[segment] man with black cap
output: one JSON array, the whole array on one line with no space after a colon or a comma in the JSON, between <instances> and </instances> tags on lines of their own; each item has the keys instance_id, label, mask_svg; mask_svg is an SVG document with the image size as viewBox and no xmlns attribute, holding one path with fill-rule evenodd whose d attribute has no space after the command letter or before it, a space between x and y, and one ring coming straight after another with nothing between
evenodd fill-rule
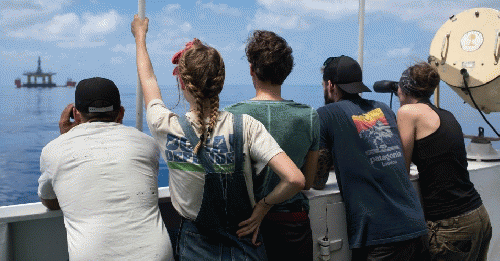
<instances>
[{"instance_id":1,"label":"man with black cap","mask_svg":"<svg viewBox=\"0 0 500 261\"><path fill-rule=\"evenodd\" d=\"M159 150L153 138L133 128L121 125L124 115L124 109L121 105L119 90L111 80L100 78L92 78L79 81L75 93L75 104L70 104L63 110L59 124L61 135L43 148L40 161L41 176L39 180L38 194L43 204L51 210L62 209L67 233L69 259L74 260L172 260L172 249L168 233L161 218L158 206L158 187L157 180L159 164ZM75 122L70 121L70 116L74 116Z\"/></svg>"},{"instance_id":2,"label":"man with black cap","mask_svg":"<svg viewBox=\"0 0 500 261\"><path fill-rule=\"evenodd\" d=\"M323 82L325 105L317 110L320 120L320 157L314 187L319 189L325 186L329 171L333 164L340 191L345 205L350 249L352 250L352 260L429 260L427 231L422 208L415 190L412 185L405 167L405 161L394 112L385 104L360 97L359 93L371 91L362 82L362 72L358 63L349 56L329 57L323 65Z\"/></svg>"}]
</instances>

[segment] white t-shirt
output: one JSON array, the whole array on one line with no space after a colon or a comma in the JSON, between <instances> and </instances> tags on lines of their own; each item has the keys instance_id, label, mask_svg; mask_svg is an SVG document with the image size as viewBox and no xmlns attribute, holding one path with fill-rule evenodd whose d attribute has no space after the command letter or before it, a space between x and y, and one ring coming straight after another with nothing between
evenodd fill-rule
<instances>
[{"instance_id":1,"label":"white t-shirt","mask_svg":"<svg viewBox=\"0 0 500 261\"><path fill-rule=\"evenodd\" d=\"M158 143L163 157L169 168L169 185L173 207L184 217L195 221L200 209L204 190L205 172L202 165L193 161L192 149L196 144L192 145L187 139L179 123L177 115L166 108L161 100L157 99L150 102L147 107L147 120L151 133ZM243 135L244 171L248 193L253 206L255 203L253 189L252 173L260 173L267 164L271 158L283 151L261 123L248 115L243 115ZM209 155L215 160L214 169L224 169L233 167L234 151L230 141L233 134L233 114L221 110L213 132L207 139L206 147L210 151ZM195 127L198 137L200 134L195 114L189 111L186 115L191 123Z\"/></svg>"},{"instance_id":2,"label":"white t-shirt","mask_svg":"<svg viewBox=\"0 0 500 261\"><path fill-rule=\"evenodd\" d=\"M42 175L39 179L38 196L44 199L57 199L63 213L67 236L70 260L173 260L173 253L168 233L163 223L158 206L158 185L157 180L159 164L159 151L153 138L133 128L117 123L92 122L80 124L52 141L42 150L40 161Z\"/></svg>"}]
</instances>

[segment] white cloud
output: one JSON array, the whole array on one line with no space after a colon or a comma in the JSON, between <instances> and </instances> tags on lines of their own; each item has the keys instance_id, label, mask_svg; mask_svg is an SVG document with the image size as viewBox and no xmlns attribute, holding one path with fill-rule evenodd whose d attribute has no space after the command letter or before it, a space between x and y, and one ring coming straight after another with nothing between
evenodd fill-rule
<instances>
[{"instance_id":1,"label":"white cloud","mask_svg":"<svg viewBox=\"0 0 500 261\"><path fill-rule=\"evenodd\" d=\"M48 24L46 28L46 30L49 34L56 35L63 33L66 31L70 31L75 29L78 28L79 24L79 18L73 13L69 13L71 14L67 14L59 16L55 16Z\"/></svg>"},{"instance_id":2,"label":"white cloud","mask_svg":"<svg viewBox=\"0 0 500 261\"><path fill-rule=\"evenodd\" d=\"M348 14L355 13L358 9L358 1L334 0L262 0L258 0L258 3L265 7L268 10L272 12L290 15L300 15L298 16L308 15L315 16L327 19L336 19Z\"/></svg>"},{"instance_id":3,"label":"white cloud","mask_svg":"<svg viewBox=\"0 0 500 261\"><path fill-rule=\"evenodd\" d=\"M37 51L31 51L27 50L20 52L19 52L15 50L13 51L2 51L2 56L11 58L12 59L21 61L28 57L31 58L35 56L40 56L41 54L41 52Z\"/></svg>"},{"instance_id":4,"label":"white cloud","mask_svg":"<svg viewBox=\"0 0 500 261\"><path fill-rule=\"evenodd\" d=\"M272 12L263 12L259 10L255 15L251 25L247 27L247 30L256 29L261 29L276 30L277 28L282 29L296 29L301 30L308 29L310 25L306 17L299 15L284 15Z\"/></svg>"},{"instance_id":5,"label":"white cloud","mask_svg":"<svg viewBox=\"0 0 500 261\"><path fill-rule=\"evenodd\" d=\"M185 33L190 31L192 29L192 25L190 23L186 22L184 23L181 25L180 24L180 28L184 33L185 31Z\"/></svg>"},{"instance_id":6,"label":"white cloud","mask_svg":"<svg viewBox=\"0 0 500 261\"><path fill-rule=\"evenodd\" d=\"M58 11L62 9L64 5L69 4L71 0L6 0L0 0L0 25L5 28L21 28L31 26L30 22L43 20L45 16Z\"/></svg>"},{"instance_id":7,"label":"white cloud","mask_svg":"<svg viewBox=\"0 0 500 261\"><path fill-rule=\"evenodd\" d=\"M82 18L73 13L69 13L55 16L47 22L35 24L29 27L23 28L16 30L11 30L6 32L7 36L16 38L29 39L44 41L57 41L58 46L66 48L76 48L101 46L106 44L104 36L114 31L119 23L120 17L113 9L107 13L99 15L84 14Z\"/></svg>"},{"instance_id":8,"label":"white cloud","mask_svg":"<svg viewBox=\"0 0 500 261\"><path fill-rule=\"evenodd\" d=\"M64 48L89 48L94 47L103 46L107 43L105 41L101 40L91 40L93 41L85 40L71 40L67 41L62 41L57 43L57 46Z\"/></svg>"},{"instance_id":9,"label":"white cloud","mask_svg":"<svg viewBox=\"0 0 500 261\"><path fill-rule=\"evenodd\" d=\"M461 12L468 9L483 5L498 9L500 8L500 2L493 3L487 0L469 1L451 1L415 0L373 0L371 1L366 1L365 12L367 13L382 12L389 15L395 15L406 21L415 21L422 29L433 31L437 30L446 20L450 16ZM339 19L347 15L355 15L358 13L359 1L335 0L258 0L258 3L266 10L275 15L284 15L288 17L297 16L307 21L307 17L311 17L332 20ZM258 24L258 13L252 22ZM275 24L277 23L269 19L269 22Z\"/></svg>"},{"instance_id":10,"label":"white cloud","mask_svg":"<svg viewBox=\"0 0 500 261\"><path fill-rule=\"evenodd\" d=\"M186 43L192 40L192 39L185 37L168 37L164 35L162 36L148 44L148 51L152 54L167 55L165 56L169 57L173 56L176 52L184 47Z\"/></svg>"},{"instance_id":11,"label":"white cloud","mask_svg":"<svg viewBox=\"0 0 500 261\"><path fill-rule=\"evenodd\" d=\"M481 4L480 2L487 3L485 0L472 2L452 1L433 1L429 0L421 1L409 0L403 1L385 0L381 2L381 8L367 8L367 12L378 11L394 15L405 21L413 21L421 28L428 31L435 31L444 24L451 15L455 15Z\"/></svg>"},{"instance_id":12,"label":"white cloud","mask_svg":"<svg viewBox=\"0 0 500 261\"><path fill-rule=\"evenodd\" d=\"M124 46L120 44L118 44L110 50L114 51L112 52L122 52L128 54L135 54L135 50L136 50L135 44L128 44Z\"/></svg>"},{"instance_id":13,"label":"white cloud","mask_svg":"<svg viewBox=\"0 0 500 261\"><path fill-rule=\"evenodd\" d=\"M231 52L239 49L239 46L236 45L236 43L232 42L223 47L215 45L213 47L218 50L221 54L229 54Z\"/></svg>"},{"instance_id":14,"label":"white cloud","mask_svg":"<svg viewBox=\"0 0 500 261\"><path fill-rule=\"evenodd\" d=\"M393 49L388 51L387 54L390 57L407 57L410 53L412 51L412 47L406 47L408 48Z\"/></svg>"},{"instance_id":15,"label":"white cloud","mask_svg":"<svg viewBox=\"0 0 500 261\"><path fill-rule=\"evenodd\" d=\"M8 31L6 34L7 36L16 38L33 39L47 41L53 41L76 36L75 31L79 29L80 23L78 16L72 13L59 16L55 16L49 21L45 23L37 24L33 25L30 27L17 30Z\"/></svg>"},{"instance_id":16,"label":"white cloud","mask_svg":"<svg viewBox=\"0 0 500 261\"><path fill-rule=\"evenodd\" d=\"M162 12L170 13L174 11L178 10L182 7L178 4L170 4L166 6L162 9L164 11Z\"/></svg>"},{"instance_id":17,"label":"white cloud","mask_svg":"<svg viewBox=\"0 0 500 261\"><path fill-rule=\"evenodd\" d=\"M113 10L109 11L111 12L100 15L95 16L93 15L87 14L83 16L85 23L82 27L80 31L82 36L97 34L106 34L111 32L115 30L117 25L120 18L118 14Z\"/></svg>"},{"instance_id":18,"label":"white cloud","mask_svg":"<svg viewBox=\"0 0 500 261\"><path fill-rule=\"evenodd\" d=\"M160 30L154 30L157 34L152 34L152 29L148 35L148 50L151 56L159 55L164 56L161 58L170 57L178 51L183 48L186 43L192 40L192 36L193 25L184 18L187 16L193 15L192 14L184 12L179 4L171 4L164 7L161 12L156 13L151 17L149 17L151 27L152 20L154 22L159 21ZM128 45L126 52L130 52ZM135 45L133 50L135 55ZM120 50L125 52L125 50L117 49Z\"/></svg>"},{"instance_id":19,"label":"white cloud","mask_svg":"<svg viewBox=\"0 0 500 261\"><path fill-rule=\"evenodd\" d=\"M10 70L14 72L17 78L20 72L25 71L32 71L36 70L37 66L37 60L40 55L42 62L42 69L45 71L51 71L47 68L51 66L44 62L52 60L52 56L42 52L38 51L22 50L17 51L16 49L12 51L0 51L0 58L4 64L8 64L10 66L5 66L5 70Z\"/></svg>"},{"instance_id":20,"label":"white cloud","mask_svg":"<svg viewBox=\"0 0 500 261\"><path fill-rule=\"evenodd\" d=\"M114 65L123 64L125 63L125 59L123 57L119 56L115 57L113 57L110 59L110 63Z\"/></svg>"},{"instance_id":21,"label":"white cloud","mask_svg":"<svg viewBox=\"0 0 500 261\"><path fill-rule=\"evenodd\" d=\"M237 8L230 7L229 5L225 4L215 4L212 2L206 4L201 4L201 0L196 3L201 5L204 8L209 9L215 13L218 14L233 16L240 16L242 15L239 9Z\"/></svg>"},{"instance_id":22,"label":"white cloud","mask_svg":"<svg viewBox=\"0 0 500 261\"><path fill-rule=\"evenodd\" d=\"M337 1L315 0L258 0L258 3L265 8L257 11L251 23L246 29L264 29L271 30L288 29L305 30L309 29L311 24L310 20L314 18L331 19L337 19L349 14L354 13L358 7L358 1Z\"/></svg>"}]
</instances>

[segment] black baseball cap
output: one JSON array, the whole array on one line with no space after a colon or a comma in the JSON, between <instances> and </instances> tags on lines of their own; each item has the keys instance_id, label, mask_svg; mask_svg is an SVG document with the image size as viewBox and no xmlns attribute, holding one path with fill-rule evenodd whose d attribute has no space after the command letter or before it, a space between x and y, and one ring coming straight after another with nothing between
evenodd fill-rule
<instances>
[{"instance_id":1,"label":"black baseball cap","mask_svg":"<svg viewBox=\"0 0 500 261\"><path fill-rule=\"evenodd\" d=\"M325 81L329 80L333 83L337 84L342 90L348 93L352 94L364 92L372 92L367 86L362 83L362 71L360 66L357 61L347 56L343 55L339 57L329 57L324 63L323 78Z\"/></svg>"},{"instance_id":2,"label":"black baseball cap","mask_svg":"<svg viewBox=\"0 0 500 261\"><path fill-rule=\"evenodd\" d=\"M93 113L108 112L118 110L121 105L120 95L117 87L114 82L108 79L97 77L81 80L76 87L75 94L75 108L79 111L85 113Z\"/></svg>"}]
</instances>

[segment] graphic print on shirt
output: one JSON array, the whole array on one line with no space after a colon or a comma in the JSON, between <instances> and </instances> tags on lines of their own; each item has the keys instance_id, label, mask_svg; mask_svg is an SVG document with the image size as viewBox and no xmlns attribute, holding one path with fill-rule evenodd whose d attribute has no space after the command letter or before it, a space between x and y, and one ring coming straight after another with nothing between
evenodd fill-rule
<instances>
[{"instance_id":1,"label":"graphic print on shirt","mask_svg":"<svg viewBox=\"0 0 500 261\"><path fill-rule=\"evenodd\" d=\"M371 146L365 153L368 157L372 165L377 164L383 167L391 165L397 164L396 159L403 156L399 143L395 141L398 137L393 134L390 126L383 112L380 108L378 108L361 115L353 115L352 119L357 129L360 138L368 141Z\"/></svg>"},{"instance_id":2,"label":"graphic print on shirt","mask_svg":"<svg viewBox=\"0 0 500 261\"><path fill-rule=\"evenodd\" d=\"M165 154L169 168L177 169L187 171L205 172L204 168L198 161L197 156L193 154L193 145L191 145L187 138L168 134L167 138ZM224 136L216 136L212 139L207 139L206 144L202 149L208 152L209 157L214 166L215 171L223 173L230 173L234 172L234 157L233 134L229 134L229 143Z\"/></svg>"}]
</instances>

